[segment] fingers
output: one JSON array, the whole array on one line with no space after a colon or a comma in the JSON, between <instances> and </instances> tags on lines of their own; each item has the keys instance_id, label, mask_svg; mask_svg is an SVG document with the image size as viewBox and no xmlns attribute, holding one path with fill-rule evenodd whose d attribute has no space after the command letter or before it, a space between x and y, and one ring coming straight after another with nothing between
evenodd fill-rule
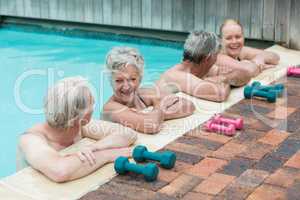
<instances>
[{"instance_id":1,"label":"fingers","mask_svg":"<svg viewBox=\"0 0 300 200\"><path fill-rule=\"evenodd\" d=\"M77 154L79 158L82 163L88 162L89 165L92 166L96 164L96 158L94 154L91 149L86 149L84 150L77 153Z\"/></svg>"},{"instance_id":2,"label":"fingers","mask_svg":"<svg viewBox=\"0 0 300 200\"><path fill-rule=\"evenodd\" d=\"M265 66L264 64L264 69L274 68L276 66L274 65L270 65L266 64Z\"/></svg>"}]
</instances>

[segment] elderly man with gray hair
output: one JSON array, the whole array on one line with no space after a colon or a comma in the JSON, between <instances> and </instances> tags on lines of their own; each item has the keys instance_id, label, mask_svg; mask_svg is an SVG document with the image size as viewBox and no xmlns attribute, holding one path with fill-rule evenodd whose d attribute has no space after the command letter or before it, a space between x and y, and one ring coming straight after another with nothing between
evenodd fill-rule
<instances>
[{"instance_id":1,"label":"elderly man with gray hair","mask_svg":"<svg viewBox=\"0 0 300 200\"><path fill-rule=\"evenodd\" d=\"M230 92L230 86L241 86L245 84L250 80L250 76L246 75L248 74L241 70L221 69L214 65L217 59L217 56L220 50L220 45L219 40L216 34L203 31L192 31L189 35L184 44L183 61L165 72L157 83L159 87L162 91L173 92L181 91L193 96L210 101L221 102L226 100Z\"/></svg>"},{"instance_id":2,"label":"elderly man with gray hair","mask_svg":"<svg viewBox=\"0 0 300 200\"><path fill-rule=\"evenodd\" d=\"M55 182L63 182L73 180L87 175L109 162L113 162L118 156L130 156L131 152L131 148L127 148L135 142L137 135L133 130L118 124L91 119L94 107L94 99L87 81L81 77L72 77L61 80L49 89L44 101L44 109L46 118L46 122L35 125L29 129L20 137L18 160L26 162L34 168L42 173ZM70 146L83 137L88 137L99 141L89 145L79 148L77 152L65 155L58 152Z\"/></svg>"}]
</instances>

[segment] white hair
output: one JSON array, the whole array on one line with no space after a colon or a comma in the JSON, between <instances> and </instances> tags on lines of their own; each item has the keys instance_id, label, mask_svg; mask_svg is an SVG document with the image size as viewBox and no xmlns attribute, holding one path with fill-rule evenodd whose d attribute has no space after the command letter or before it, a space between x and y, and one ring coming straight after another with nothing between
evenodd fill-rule
<instances>
[{"instance_id":1,"label":"white hair","mask_svg":"<svg viewBox=\"0 0 300 200\"><path fill-rule=\"evenodd\" d=\"M90 104L91 98L93 98L89 85L87 80L79 76L71 77L63 79L59 81L53 86L48 90L47 94L44 99L44 109L46 120L51 127L60 128L65 128L72 127L75 120L82 118L85 112L88 108Z\"/></svg>"},{"instance_id":2,"label":"white hair","mask_svg":"<svg viewBox=\"0 0 300 200\"><path fill-rule=\"evenodd\" d=\"M134 65L138 70L141 77L143 76L144 64L144 60L142 56L138 50L134 48L128 47L114 47L114 48L110 50L106 57L106 65L107 69L111 72L113 72L129 65Z\"/></svg>"},{"instance_id":3,"label":"white hair","mask_svg":"<svg viewBox=\"0 0 300 200\"><path fill-rule=\"evenodd\" d=\"M215 53L218 53L221 47L218 36L214 33L203 31L194 31L189 34L189 35L185 42L184 47L184 52L183 59L186 60L199 64L202 60L202 59Z\"/></svg>"}]
</instances>

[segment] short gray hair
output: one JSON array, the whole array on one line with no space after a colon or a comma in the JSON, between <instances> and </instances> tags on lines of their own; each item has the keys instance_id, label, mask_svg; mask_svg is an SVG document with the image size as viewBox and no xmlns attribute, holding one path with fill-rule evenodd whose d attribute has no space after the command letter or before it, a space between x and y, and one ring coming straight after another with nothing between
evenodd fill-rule
<instances>
[{"instance_id":1,"label":"short gray hair","mask_svg":"<svg viewBox=\"0 0 300 200\"><path fill-rule=\"evenodd\" d=\"M44 99L44 110L46 118L47 123L52 127L57 128L65 128L72 127L75 120L83 118L84 113L90 105L90 101L93 97L87 80L79 76L71 77L63 79L59 81L53 86L49 88L47 94Z\"/></svg>"},{"instance_id":2,"label":"short gray hair","mask_svg":"<svg viewBox=\"0 0 300 200\"><path fill-rule=\"evenodd\" d=\"M185 42L184 47L183 60L188 60L195 63L200 64L203 59L204 58L215 53L218 53L221 47L218 36L214 33L203 31L194 31L189 34L189 35Z\"/></svg>"},{"instance_id":3,"label":"short gray hair","mask_svg":"<svg viewBox=\"0 0 300 200\"><path fill-rule=\"evenodd\" d=\"M114 47L114 48L110 50L106 57L106 66L108 70L112 72L116 70L120 70L122 67L126 67L128 65L134 65L139 71L140 76L143 76L144 64L144 60L142 56L138 50L134 48L128 47Z\"/></svg>"}]
</instances>

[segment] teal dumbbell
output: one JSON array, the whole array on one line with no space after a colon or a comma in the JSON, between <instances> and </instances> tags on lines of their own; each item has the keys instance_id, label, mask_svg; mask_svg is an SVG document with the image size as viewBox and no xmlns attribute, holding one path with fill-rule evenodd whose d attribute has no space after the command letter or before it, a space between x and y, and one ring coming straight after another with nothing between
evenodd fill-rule
<instances>
[{"instance_id":1,"label":"teal dumbbell","mask_svg":"<svg viewBox=\"0 0 300 200\"><path fill-rule=\"evenodd\" d=\"M176 155L175 153L170 151L158 152L149 152L145 146L139 145L140 146L136 146L133 151L133 157L136 162L142 162L148 160L158 161L159 162L161 167L168 169L170 169L174 167L176 160Z\"/></svg>"},{"instance_id":2,"label":"teal dumbbell","mask_svg":"<svg viewBox=\"0 0 300 200\"><path fill-rule=\"evenodd\" d=\"M259 97L266 98L268 102L276 102L277 97L277 93L276 92L271 90L272 91L267 91L259 90L254 87L248 86L247 85L244 89L244 94L245 98L249 99L255 97Z\"/></svg>"},{"instance_id":3,"label":"teal dumbbell","mask_svg":"<svg viewBox=\"0 0 300 200\"><path fill-rule=\"evenodd\" d=\"M120 158L119 156L115 162L114 167L114 168L117 173L123 175L121 174L125 174L128 172L133 172L139 174L143 174L146 181L150 181L148 182L154 181L156 180L159 172L159 169L156 164L152 163L149 163L145 165L140 165L132 163L129 162L128 158L120 156Z\"/></svg>"},{"instance_id":4,"label":"teal dumbbell","mask_svg":"<svg viewBox=\"0 0 300 200\"><path fill-rule=\"evenodd\" d=\"M284 88L284 85L283 84L267 85L269 86L263 85L261 85L261 83L257 81L254 81L251 86L254 87L256 88L254 89L257 89L265 91L272 91L276 92L278 96L282 96Z\"/></svg>"}]
</instances>

